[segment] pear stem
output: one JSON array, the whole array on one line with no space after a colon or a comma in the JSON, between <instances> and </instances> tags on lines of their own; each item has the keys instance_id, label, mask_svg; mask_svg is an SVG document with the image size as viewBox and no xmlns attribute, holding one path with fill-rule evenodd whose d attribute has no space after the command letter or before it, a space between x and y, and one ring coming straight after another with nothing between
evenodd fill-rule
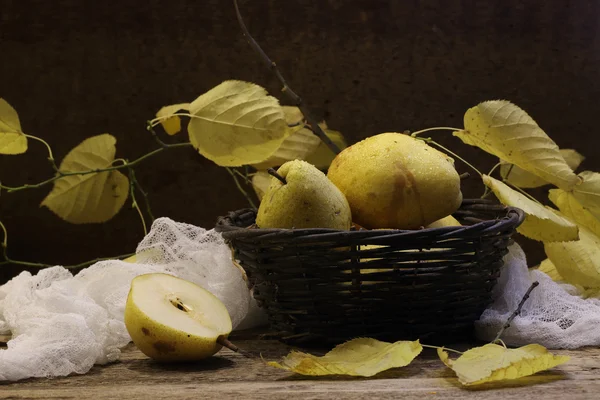
<instances>
[{"instance_id":1,"label":"pear stem","mask_svg":"<svg viewBox=\"0 0 600 400\"><path fill-rule=\"evenodd\" d=\"M217 343L224 347L228 348L230 350L240 354L245 357L250 358L255 358L254 356L247 352L241 349L230 341L224 336L219 336L217 339Z\"/></svg>"},{"instance_id":2,"label":"pear stem","mask_svg":"<svg viewBox=\"0 0 600 400\"><path fill-rule=\"evenodd\" d=\"M284 184L287 184L287 181L272 168L269 168L267 171L268 173L276 178Z\"/></svg>"}]
</instances>

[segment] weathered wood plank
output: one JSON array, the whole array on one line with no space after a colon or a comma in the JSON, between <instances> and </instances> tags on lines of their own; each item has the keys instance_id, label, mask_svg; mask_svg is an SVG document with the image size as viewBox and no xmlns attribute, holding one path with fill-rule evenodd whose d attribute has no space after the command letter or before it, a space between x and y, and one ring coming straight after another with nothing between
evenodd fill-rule
<instances>
[{"instance_id":1,"label":"weathered wood plank","mask_svg":"<svg viewBox=\"0 0 600 400\"><path fill-rule=\"evenodd\" d=\"M596 399L600 390L600 349L585 349L577 351L556 351L556 353L571 355L571 362L549 371L501 385L489 385L475 389L462 389L453 373L439 362L433 350L427 350L409 366L384 372L373 378L334 377L311 379L271 368L258 359L249 359L224 349L219 355L200 363L166 365L152 362L130 344L124 351L120 361L106 366L95 367L88 374L54 379L36 379L0 385L0 399L55 399L92 398L99 400L120 398L127 399L147 398L158 399L238 398L251 399L360 399L370 397L381 399L441 398L446 399L526 399L563 400L568 392L568 399ZM240 340L236 342L242 348L262 354L265 359L276 359L289 352L289 347L273 340Z\"/></svg>"}]
</instances>

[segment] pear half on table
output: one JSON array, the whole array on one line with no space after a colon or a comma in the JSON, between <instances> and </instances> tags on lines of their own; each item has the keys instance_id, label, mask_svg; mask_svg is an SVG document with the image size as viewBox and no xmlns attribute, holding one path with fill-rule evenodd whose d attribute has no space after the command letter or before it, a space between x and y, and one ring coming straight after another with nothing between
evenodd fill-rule
<instances>
[{"instance_id":1,"label":"pear half on table","mask_svg":"<svg viewBox=\"0 0 600 400\"><path fill-rule=\"evenodd\" d=\"M147 356L158 361L196 361L212 356L222 348L221 341L229 335L232 329L232 324L229 313L222 302L207 290L189 281L165 273L150 273L137 276L132 281L125 308L124 321L127 329L135 345Z\"/></svg>"}]
</instances>

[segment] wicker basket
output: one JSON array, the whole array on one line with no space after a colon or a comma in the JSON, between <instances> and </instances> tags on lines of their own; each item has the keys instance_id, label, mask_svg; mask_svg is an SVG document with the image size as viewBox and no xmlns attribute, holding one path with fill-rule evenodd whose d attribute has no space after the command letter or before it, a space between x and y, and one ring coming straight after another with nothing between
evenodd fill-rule
<instances>
[{"instance_id":1,"label":"wicker basket","mask_svg":"<svg viewBox=\"0 0 600 400\"><path fill-rule=\"evenodd\" d=\"M272 328L283 339L297 343L303 341L335 343L361 336L378 338L383 340L420 339L435 341L443 335L444 339L470 336L474 323L491 301L491 292L496 282L513 233L524 217L521 210L481 200L466 200L454 215L465 226L406 231L398 230L359 230L343 231L327 229L259 229L254 224L256 213L253 209L238 210L218 219L216 228L233 248L235 257L247 275L248 282L259 305L266 310Z\"/></svg>"}]
</instances>

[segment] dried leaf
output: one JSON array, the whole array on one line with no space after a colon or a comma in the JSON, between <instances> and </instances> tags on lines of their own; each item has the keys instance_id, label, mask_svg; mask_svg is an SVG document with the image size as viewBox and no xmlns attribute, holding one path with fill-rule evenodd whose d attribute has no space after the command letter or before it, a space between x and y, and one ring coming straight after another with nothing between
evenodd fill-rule
<instances>
[{"instance_id":1,"label":"dried leaf","mask_svg":"<svg viewBox=\"0 0 600 400\"><path fill-rule=\"evenodd\" d=\"M336 154L332 152L330 148L323 142L320 143L314 152L307 156L306 161L314 165L319 169L323 170L328 169ZM340 150L347 148L347 143L341 132L333 130L327 128L326 124L320 124L325 133Z\"/></svg>"},{"instance_id":2,"label":"dried leaf","mask_svg":"<svg viewBox=\"0 0 600 400\"><path fill-rule=\"evenodd\" d=\"M577 224L588 229L596 235L600 237L600 221L588 210L579 203L573 194L560 189L550 189L548 198L559 208L560 212Z\"/></svg>"},{"instance_id":3,"label":"dried leaf","mask_svg":"<svg viewBox=\"0 0 600 400\"><path fill-rule=\"evenodd\" d=\"M272 176L265 171L259 171L252 176L252 185L259 200L262 201L264 194L268 189L271 183Z\"/></svg>"},{"instance_id":4,"label":"dried leaf","mask_svg":"<svg viewBox=\"0 0 600 400\"><path fill-rule=\"evenodd\" d=\"M595 217L600 218L600 173L588 171L585 171L579 174L582 182L573 189L573 195L581 205L591 212Z\"/></svg>"},{"instance_id":5,"label":"dried leaf","mask_svg":"<svg viewBox=\"0 0 600 400\"><path fill-rule=\"evenodd\" d=\"M576 224L560 216L553 210L533 201L524 195L512 189L505 184L484 174L483 179L484 184L491 189L502 204L516 207L522 209L526 215L524 222L517 228L518 232L531 239L548 242L572 240L578 240L578 228Z\"/></svg>"},{"instance_id":6,"label":"dried leaf","mask_svg":"<svg viewBox=\"0 0 600 400\"><path fill-rule=\"evenodd\" d=\"M367 338L358 338L339 345L323 356L319 357L297 351L293 351L284 358L280 363L268 361L268 365L304 375L318 376L331 375L372 376L388 369L406 366L422 351L422 347L418 341L400 341L393 343L389 343Z\"/></svg>"},{"instance_id":7,"label":"dried leaf","mask_svg":"<svg viewBox=\"0 0 600 400\"><path fill-rule=\"evenodd\" d=\"M486 344L486 345L468 350L455 360L450 359L448 353L442 349L437 350L439 357L443 363L455 372L461 384L467 386L481 384L494 381L510 380L532 375L538 372L552 368L568 361L571 357L549 353L545 347L537 344L531 344L515 349L509 349L496 344Z\"/></svg>"},{"instance_id":8,"label":"dried leaf","mask_svg":"<svg viewBox=\"0 0 600 400\"><path fill-rule=\"evenodd\" d=\"M559 273L555 266L550 260L551 259L545 258L540 264L537 269L538 270L545 273L546 274L553 280L558 282L563 281L564 281L564 279Z\"/></svg>"},{"instance_id":9,"label":"dried leaf","mask_svg":"<svg viewBox=\"0 0 600 400\"><path fill-rule=\"evenodd\" d=\"M129 179L117 170L82 175L72 175L63 177L55 181L53 189L42 202L40 206L46 206L64 220L75 224L104 222L112 218L122 208L129 194ZM114 159L116 150L115 146L116 140L112 135L104 134L88 138L69 152L62 162L59 169L63 172L80 172L110 167Z\"/></svg>"},{"instance_id":10,"label":"dried leaf","mask_svg":"<svg viewBox=\"0 0 600 400\"><path fill-rule=\"evenodd\" d=\"M600 238L584 226L579 226L579 240L575 241L559 242L544 242L544 248L547 256L555 266L557 271L564 279L568 283L580 285L587 288L600 288Z\"/></svg>"},{"instance_id":11,"label":"dried leaf","mask_svg":"<svg viewBox=\"0 0 600 400\"><path fill-rule=\"evenodd\" d=\"M543 179L513 164L505 162L501 160L500 174L504 180L513 185L522 188L534 188L550 184ZM585 157L573 149L560 149L559 152L568 165L574 172L585 158Z\"/></svg>"},{"instance_id":12,"label":"dried leaf","mask_svg":"<svg viewBox=\"0 0 600 400\"><path fill-rule=\"evenodd\" d=\"M27 138L21 130L20 120L16 111L10 104L0 97L0 154L13 155L25 153L28 147Z\"/></svg>"},{"instance_id":13,"label":"dried leaf","mask_svg":"<svg viewBox=\"0 0 600 400\"><path fill-rule=\"evenodd\" d=\"M565 190L570 190L578 183L579 179L565 161L561 155L558 147L526 112L509 101L485 101L465 112L464 120L465 130L453 133L467 144L476 146L496 156L505 161L516 165Z\"/></svg>"},{"instance_id":14,"label":"dried leaf","mask_svg":"<svg viewBox=\"0 0 600 400\"><path fill-rule=\"evenodd\" d=\"M274 154L291 132L286 123L284 113L276 98L269 96L264 88L251 83L239 81L226 81L192 101L190 108L190 112L193 116L188 126L188 131L191 143L203 156L222 166L234 167L259 163L267 159Z\"/></svg>"},{"instance_id":15,"label":"dried leaf","mask_svg":"<svg viewBox=\"0 0 600 400\"><path fill-rule=\"evenodd\" d=\"M284 141L274 154L266 160L252 166L258 170L265 170L269 168L279 166L288 161L298 159L303 160L316 149L321 142L320 138L302 124L303 116L297 107L282 106L286 119L286 123L289 125L301 124L291 128L292 133Z\"/></svg>"},{"instance_id":16,"label":"dried leaf","mask_svg":"<svg viewBox=\"0 0 600 400\"><path fill-rule=\"evenodd\" d=\"M174 114L181 110L189 110L190 104L188 103L181 103L179 104L170 105L162 107L156 114L156 117L160 118L169 116L171 116L165 119L161 119L160 123L167 134L173 136L181 131L181 120L179 116Z\"/></svg>"}]
</instances>

